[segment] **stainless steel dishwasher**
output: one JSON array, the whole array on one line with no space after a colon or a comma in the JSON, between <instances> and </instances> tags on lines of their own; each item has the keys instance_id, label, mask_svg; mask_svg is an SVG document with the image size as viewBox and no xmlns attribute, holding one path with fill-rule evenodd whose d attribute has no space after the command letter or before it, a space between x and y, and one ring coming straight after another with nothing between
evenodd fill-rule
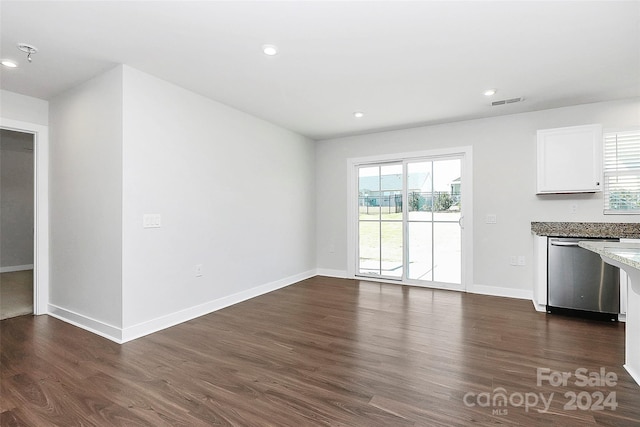
<instances>
[{"instance_id":1,"label":"stainless steel dishwasher","mask_svg":"<svg viewBox=\"0 0 640 427\"><path fill-rule=\"evenodd\" d=\"M618 239L562 238L554 237L548 237L548 289L547 312L569 314L602 319L617 320L619 311L619 269L603 262L599 255L578 246L578 242L586 240L611 241L620 241Z\"/></svg>"}]
</instances>

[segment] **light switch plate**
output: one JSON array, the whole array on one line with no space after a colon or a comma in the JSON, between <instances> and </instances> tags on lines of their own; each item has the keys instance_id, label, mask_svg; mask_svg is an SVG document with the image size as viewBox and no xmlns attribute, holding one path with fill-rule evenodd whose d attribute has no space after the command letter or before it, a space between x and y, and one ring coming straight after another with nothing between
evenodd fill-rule
<instances>
[{"instance_id":1,"label":"light switch plate","mask_svg":"<svg viewBox=\"0 0 640 427\"><path fill-rule=\"evenodd\" d=\"M159 214L144 214L143 217L143 228L157 228L161 227L161 215Z\"/></svg>"},{"instance_id":2,"label":"light switch plate","mask_svg":"<svg viewBox=\"0 0 640 427\"><path fill-rule=\"evenodd\" d=\"M487 214L486 217L486 223L489 224L496 224L497 222L497 215L495 214Z\"/></svg>"}]
</instances>

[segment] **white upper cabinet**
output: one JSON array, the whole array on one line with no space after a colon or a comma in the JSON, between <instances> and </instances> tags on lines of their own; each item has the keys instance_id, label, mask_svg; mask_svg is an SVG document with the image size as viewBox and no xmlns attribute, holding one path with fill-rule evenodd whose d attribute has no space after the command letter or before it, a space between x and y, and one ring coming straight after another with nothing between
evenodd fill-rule
<instances>
[{"instance_id":1,"label":"white upper cabinet","mask_svg":"<svg viewBox=\"0 0 640 427\"><path fill-rule=\"evenodd\" d=\"M537 131L537 194L554 193L573 193L596 192L601 191L602 177L602 125L590 125L541 130Z\"/></svg>"}]
</instances>

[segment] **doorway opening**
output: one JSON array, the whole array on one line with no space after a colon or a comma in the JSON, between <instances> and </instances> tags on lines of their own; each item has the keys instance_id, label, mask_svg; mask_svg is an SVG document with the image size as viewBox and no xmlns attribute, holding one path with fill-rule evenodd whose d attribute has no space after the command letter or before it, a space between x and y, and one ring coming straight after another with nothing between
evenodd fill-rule
<instances>
[{"instance_id":1,"label":"doorway opening","mask_svg":"<svg viewBox=\"0 0 640 427\"><path fill-rule=\"evenodd\" d=\"M34 219L33 226L34 230L33 275L33 314L39 315L48 313L49 289L49 239L48 166L49 161L48 146L48 126L0 117L0 129L15 131L32 135L34 152L34 178L35 182L34 207Z\"/></svg>"},{"instance_id":2,"label":"doorway opening","mask_svg":"<svg viewBox=\"0 0 640 427\"><path fill-rule=\"evenodd\" d=\"M5 129L0 129L0 320L34 313L34 267L35 229L35 159L34 155L35 141L34 134Z\"/></svg>"}]
</instances>

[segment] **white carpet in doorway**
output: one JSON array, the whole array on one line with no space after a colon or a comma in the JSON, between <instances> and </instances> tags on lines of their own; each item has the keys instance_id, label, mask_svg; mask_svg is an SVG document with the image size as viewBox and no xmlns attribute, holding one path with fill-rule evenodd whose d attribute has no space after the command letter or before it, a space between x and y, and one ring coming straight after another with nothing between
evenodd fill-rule
<instances>
[{"instance_id":1,"label":"white carpet in doorway","mask_svg":"<svg viewBox=\"0 0 640 427\"><path fill-rule=\"evenodd\" d=\"M27 314L33 314L33 270L25 270L23 271L9 272L0 274L0 320Z\"/></svg>"}]
</instances>

